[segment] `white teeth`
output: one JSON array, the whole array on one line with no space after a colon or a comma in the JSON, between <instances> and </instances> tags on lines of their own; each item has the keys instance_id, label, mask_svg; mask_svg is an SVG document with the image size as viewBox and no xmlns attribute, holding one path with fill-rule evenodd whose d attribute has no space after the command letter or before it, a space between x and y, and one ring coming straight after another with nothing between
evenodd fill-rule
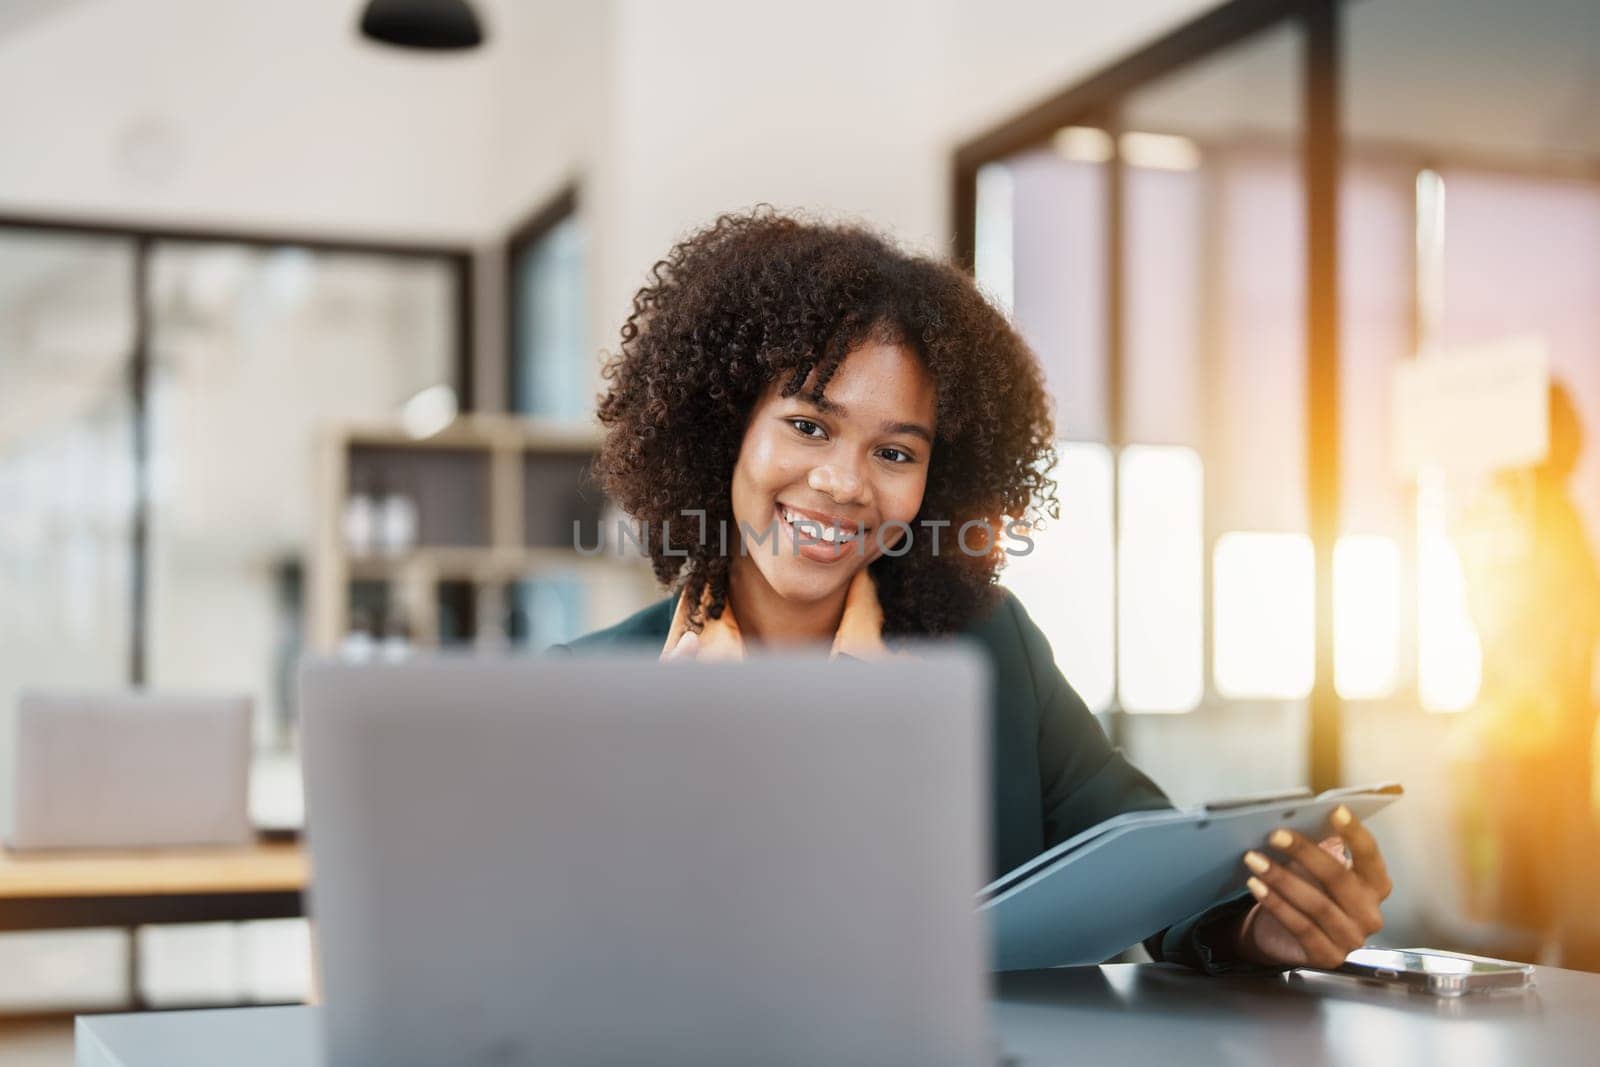
<instances>
[{"instance_id":1,"label":"white teeth","mask_svg":"<svg viewBox=\"0 0 1600 1067\"><path fill-rule=\"evenodd\" d=\"M780 514L784 521L792 526L805 531L807 535L831 544L850 541L855 538L855 534L806 516L801 515L786 507L781 507Z\"/></svg>"}]
</instances>

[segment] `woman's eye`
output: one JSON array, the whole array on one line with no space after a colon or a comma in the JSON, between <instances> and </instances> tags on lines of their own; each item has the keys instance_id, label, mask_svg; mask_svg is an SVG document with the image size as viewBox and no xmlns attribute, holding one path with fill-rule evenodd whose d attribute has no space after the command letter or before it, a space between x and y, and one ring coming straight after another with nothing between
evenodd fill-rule
<instances>
[{"instance_id":1,"label":"woman's eye","mask_svg":"<svg viewBox=\"0 0 1600 1067\"><path fill-rule=\"evenodd\" d=\"M912 457L907 453L899 449L890 447L887 447L879 450L879 455L893 463L907 463L912 461Z\"/></svg>"},{"instance_id":2,"label":"woman's eye","mask_svg":"<svg viewBox=\"0 0 1600 1067\"><path fill-rule=\"evenodd\" d=\"M802 418L791 418L787 420L794 428L805 436L820 439L826 436L825 432L820 425L808 419Z\"/></svg>"}]
</instances>

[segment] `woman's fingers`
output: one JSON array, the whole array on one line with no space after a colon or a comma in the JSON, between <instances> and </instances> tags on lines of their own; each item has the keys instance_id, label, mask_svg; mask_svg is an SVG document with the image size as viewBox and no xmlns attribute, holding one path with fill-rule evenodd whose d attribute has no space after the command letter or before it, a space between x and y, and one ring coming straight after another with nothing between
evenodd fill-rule
<instances>
[{"instance_id":1,"label":"woman's fingers","mask_svg":"<svg viewBox=\"0 0 1600 1067\"><path fill-rule=\"evenodd\" d=\"M1257 876L1247 879L1247 886L1262 908L1276 919L1298 942L1306 965L1330 969L1340 966L1347 954L1339 949L1315 923L1278 893L1274 891ZM1291 959L1282 962L1296 962Z\"/></svg>"},{"instance_id":2,"label":"woman's fingers","mask_svg":"<svg viewBox=\"0 0 1600 1067\"><path fill-rule=\"evenodd\" d=\"M1257 879L1270 890L1270 895L1279 897L1303 917L1315 925L1323 936L1339 953L1339 962L1343 961L1344 955L1364 944L1368 931L1320 886L1297 875L1286 866L1272 862L1260 852L1252 851L1245 854L1245 862ZM1301 944L1311 952L1316 946L1301 937Z\"/></svg>"},{"instance_id":3,"label":"woman's fingers","mask_svg":"<svg viewBox=\"0 0 1600 1067\"><path fill-rule=\"evenodd\" d=\"M1309 882L1319 883L1327 896L1360 927L1364 936L1375 933L1382 928L1381 899L1376 886L1370 885L1355 867L1347 867L1320 845L1295 832L1280 828L1268 837L1268 844L1310 874Z\"/></svg>"},{"instance_id":4,"label":"woman's fingers","mask_svg":"<svg viewBox=\"0 0 1600 1067\"><path fill-rule=\"evenodd\" d=\"M1330 820L1350 851L1353 869L1377 892L1380 901L1387 899L1392 889L1392 884L1383 856L1375 838L1345 805L1340 805L1333 813Z\"/></svg>"},{"instance_id":5,"label":"woman's fingers","mask_svg":"<svg viewBox=\"0 0 1600 1067\"><path fill-rule=\"evenodd\" d=\"M699 649L699 635L693 631L686 631L673 648L660 657L662 662L669 662L679 660L691 660L695 658Z\"/></svg>"},{"instance_id":6,"label":"woman's fingers","mask_svg":"<svg viewBox=\"0 0 1600 1067\"><path fill-rule=\"evenodd\" d=\"M1263 849L1247 852L1243 860L1252 873L1247 884L1261 907L1256 916L1270 916L1282 930L1273 934L1266 924L1258 927L1272 936L1261 944L1271 958L1304 956L1312 966L1336 968L1371 935L1382 928L1381 903L1392 888L1383 858L1374 838L1342 804L1330 819L1339 836L1319 843L1283 827L1271 833L1266 843L1276 855L1270 858ZM1293 948L1283 938L1286 931ZM1246 929L1256 929L1247 920Z\"/></svg>"}]
</instances>

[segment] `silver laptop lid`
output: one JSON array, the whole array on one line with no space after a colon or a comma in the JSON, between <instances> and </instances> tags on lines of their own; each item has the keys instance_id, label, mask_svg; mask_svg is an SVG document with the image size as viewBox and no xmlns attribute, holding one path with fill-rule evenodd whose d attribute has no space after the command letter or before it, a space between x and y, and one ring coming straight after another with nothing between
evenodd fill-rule
<instances>
[{"instance_id":1,"label":"silver laptop lid","mask_svg":"<svg viewBox=\"0 0 1600 1067\"><path fill-rule=\"evenodd\" d=\"M22 692L11 725L12 736L0 743L11 749L14 767L3 830L4 842L17 849L119 848L248 844L255 837L248 812L252 701L248 696L145 692L39 692Z\"/></svg>"},{"instance_id":2,"label":"silver laptop lid","mask_svg":"<svg viewBox=\"0 0 1600 1067\"><path fill-rule=\"evenodd\" d=\"M949 651L877 665L790 657L717 665L664 664L633 658L310 665L302 675L309 835L314 877L310 903L319 941L332 1064L972 1064L986 1059L984 934L973 901L983 875L985 672L976 657Z\"/></svg>"}]
</instances>

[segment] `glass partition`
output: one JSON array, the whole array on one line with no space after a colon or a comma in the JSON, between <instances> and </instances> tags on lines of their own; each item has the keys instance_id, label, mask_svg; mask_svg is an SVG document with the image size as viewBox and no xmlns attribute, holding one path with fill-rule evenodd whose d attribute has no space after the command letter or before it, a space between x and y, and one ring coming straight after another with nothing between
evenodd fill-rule
<instances>
[{"instance_id":1,"label":"glass partition","mask_svg":"<svg viewBox=\"0 0 1600 1067\"><path fill-rule=\"evenodd\" d=\"M1189 711L1188 715L1129 715L1122 728L1130 756L1179 800L1192 801L1297 785L1305 781L1308 668L1313 659L1311 558L1306 507L1305 292L1306 234L1302 149L1302 30L1288 20L1132 91L1117 103L1115 122L1122 180L1123 425L1129 451L1155 446L1193 457L1198 496L1192 547L1179 550L1177 521L1163 511L1184 490L1173 481L1123 480L1124 514L1145 513L1159 540L1143 565L1126 560L1121 632L1153 635L1148 650L1124 641L1123 684L1126 710ZM1192 664L1187 700L1150 706L1127 698L1187 662ZM1131 599L1145 576L1163 574L1189 551L1195 562L1180 580L1162 580L1143 601Z\"/></svg>"},{"instance_id":2,"label":"glass partition","mask_svg":"<svg viewBox=\"0 0 1600 1067\"><path fill-rule=\"evenodd\" d=\"M336 425L390 421L455 389L455 273L451 261L216 242L156 242L152 250L150 315L152 328L149 679L154 686L244 690L256 699L258 743L283 746L291 736L294 665L301 646L302 575L313 534L319 436Z\"/></svg>"},{"instance_id":3,"label":"glass partition","mask_svg":"<svg viewBox=\"0 0 1600 1067\"><path fill-rule=\"evenodd\" d=\"M1308 675L1314 656L1305 456L1305 262L1300 25L1286 21L1035 137L1034 143L983 162L973 173L973 253L978 285L1006 309L1043 364L1060 434L1058 477L1063 516L1036 533L1034 556L1012 561L1004 577L1050 638L1064 672L1131 755L1180 801L1294 785L1305 777ZM1235 549L1214 565L1212 552L1230 535ZM1267 632L1281 658L1252 647ZM1280 583L1300 594L1280 604Z\"/></svg>"},{"instance_id":4,"label":"glass partition","mask_svg":"<svg viewBox=\"0 0 1600 1067\"><path fill-rule=\"evenodd\" d=\"M1594 42L1600 39L1600 7L1550 0L1510 7L1487 0L1393 0L1342 5L1346 132L1341 215L1343 516L1340 547L1351 566L1336 582L1336 596L1394 620L1393 656L1384 658L1371 633L1342 632L1340 664L1371 661L1370 668L1342 683L1345 775L1350 781L1401 778L1410 795L1384 822L1398 887L1391 923L1420 941L1600 970L1600 926L1591 915L1597 847L1595 655L1600 634L1600 445L1600 320L1592 311L1600 283L1600 128L1593 120ZM1488 393L1491 417L1473 422L1471 458L1443 448L1430 426L1472 400L1473 367L1494 367L1510 383L1534 375L1533 392L1505 385ZM1426 375L1432 400L1463 382L1455 401L1417 406L1395 386L1401 372ZM1517 454L1518 426L1538 424L1539 454Z\"/></svg>"},{"instance_id":5,"label":"glass partition","mask_svg":"<svg viewBox=\"0 0 1600 1067\"><path fill-rule=\"evenodd\" d=\"M258 756L251 779L253 815L265 825L296 826L301 816L297 761L291 749L293 669L300 645L302 575L312 536L317 436L331 424L455 410L460 271L452 254L331 251L239 241L86 233L65 226L0 226L0 635L0 721L6 721L27 688L223 690L248 693L256 701ZM305 923L151 927L138 930L139 988L150 1004L303 998L310 970ZM6 934L0 941L0 1012L126 1006L130 942L122 930ZM9 799L10 730L0 730L0 805Z\"/></svg>"},{"instance_id":6,"label":"glass partition","mask_svg":"<svg viewBox=\"0 0 1600 1067\"><path fill-rule=\"evenodd\" d=\"M1033 552L1009 560L1004 579L1049 638L1063 671L1093 712L1108 712L1115 704L1114 459L1110 444L1106 239L1110 168L1101 130L1066 131L1050 145L985 165L977 180L977 281L989 296L1012 313L1014 323L1040 359L1055 411L1061 515L1035 532Z\"/></svg>"},{"instance_id":7,"label":"glass partition","mask_svg":"<svg viewBox=\"0 0 1600 1067\"><path fill-rule=\"evenodd\" d=\"M132 535L135 483L131 362L134 334L133 241L0 228L0 590L0 707L9 715L21 690L37 687L95 687L119 684L127 679L132 641Z\"/></svg>"}]
</instances>

